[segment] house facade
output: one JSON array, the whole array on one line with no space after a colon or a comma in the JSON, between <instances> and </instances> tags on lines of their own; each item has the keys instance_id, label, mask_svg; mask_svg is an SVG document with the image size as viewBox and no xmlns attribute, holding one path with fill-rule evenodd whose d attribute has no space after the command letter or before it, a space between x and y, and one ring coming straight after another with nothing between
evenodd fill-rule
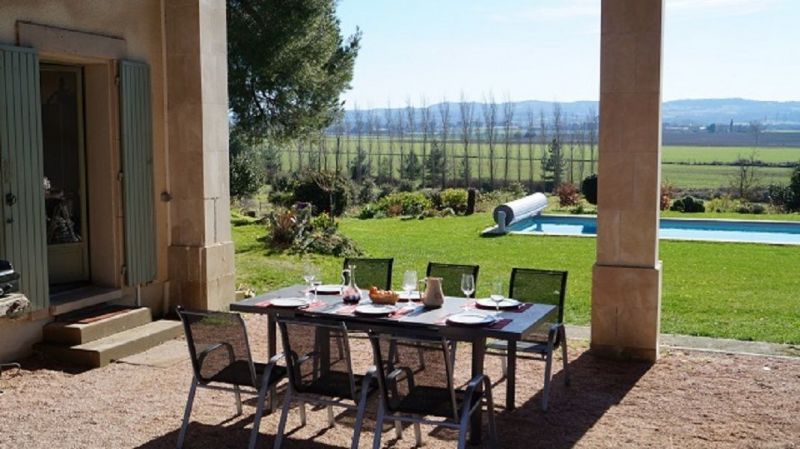
<instances>
[{"instance_id":1,"label":"house facade","mask_svg":"<svg viewBox=\"0 0 800 449\"><path fill-rule=\"evenodd\" d=\"M3 2L0 18L0 195L3 210L0 222L0 259L9 260L20 275L20 291L31 302L27 312L14 319L0 317L0 362L24 357L42 337L42 327L61 315L102 303L141 304L160 317L179 304L189 307L223 309L234 299L233 245L230 232L228 178L228 129L225 0L83 0L77 3L40 0L11 0Z\"/></svg>"}]
</instances>

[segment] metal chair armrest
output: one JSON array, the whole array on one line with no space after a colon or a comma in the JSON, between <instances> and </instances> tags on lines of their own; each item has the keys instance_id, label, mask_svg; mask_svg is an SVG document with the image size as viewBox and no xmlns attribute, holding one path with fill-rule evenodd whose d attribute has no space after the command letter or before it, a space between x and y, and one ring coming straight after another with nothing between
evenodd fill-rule
<instances>
[{"instance_id":1,"label":"metal chair armrest","mask_svg":"<svg viewBox=\"0 0 800 449\"><path fill-rule=\"evenodd\" d=\"M484 390L491 390L491 383L489 377L484 374L479 374L472 378L468 383L465 390L464 401L462 405L461 416L462 421L468 418L471 414L475 405L480 406L481 401L477 401L476 404L472 404L472 399L475 394L477 389L483 384Z\"/></svg>"},{"instance_id":2,"label":"metal chair armrest","mask_svg":"<svg viewBox=\"0 0 800 449\"><path fill-rule=\"evenodd\" d=\"M206 348L197 355L198 361L200 366L202 366L204 359L210 354L218 349L222 347L226 348L231 362L235 362L235 354L232 345L226 342L221 342L210 346Z\"/></svg>"}]
</instances>

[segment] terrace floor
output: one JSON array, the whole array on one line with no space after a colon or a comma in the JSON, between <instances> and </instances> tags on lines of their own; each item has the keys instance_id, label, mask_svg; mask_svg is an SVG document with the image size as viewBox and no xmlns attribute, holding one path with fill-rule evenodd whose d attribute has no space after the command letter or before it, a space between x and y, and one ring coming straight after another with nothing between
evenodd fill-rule
<instances>
[{"instance_id":1,"label":"terrace floor","mask_svg":"<svg viewBox=\"0 0 800 449\"><path fill-rule=\"evenodd\" d=\"M585 345L571 349L572 387L564 387L557 369L549 412L540 412L538 402L544 363L523 358L518 369L517 409L511 413L503 409L505 383L495 388L501 448L632 447L767 447L800 448L800 359L667 350L656 365L608 362L585 353ZM192 372L188 359L181 357L157 366L116 363L104 368L82 372L30 358L19 375L4 371L0 386L0 448L138 448L147 449L174 448ZM187 440L186 448L246 448L255 401L247 400L244 415L236 418L233 394L202 390L198 394ZM298 429L299 417L294 409L289 418L287 448L317 448L350 447L353 415L340 415L336 429L325 429L325 410L310 411L308 427ZM454 433L423 427L424 448L455 448ZM264 318L247 319L256 359L265 359ZM260 447L270 447L279 416L276 412L262 420ZM353 339L356 369L365 369L371 359L366 340ZM384 434L384 447L406 448L414 445L413 431L407 428L402 441L396 441L389 427ZM487 356L487 370L493 381L500 379L500 357ZM361 446L371 447L373 421L367 419ZM466 347L460 349L459 364L468 359ZM182 346L173 343L173 351Z\"/></svg>"}]
</instances>

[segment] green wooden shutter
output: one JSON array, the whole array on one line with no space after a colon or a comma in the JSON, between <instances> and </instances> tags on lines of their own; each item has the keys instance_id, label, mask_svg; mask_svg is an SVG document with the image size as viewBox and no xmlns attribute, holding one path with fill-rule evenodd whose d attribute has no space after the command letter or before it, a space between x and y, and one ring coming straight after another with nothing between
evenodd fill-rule
<instances>
[{"instance_id":1,"label":"green wooden shutter","mask_svg":"<svg viewBox=\"0 0 800 449\"><path fill-rule=\"evenodd\" d=\"M146 64L126 61L121 61L119 70L121 146L122 156L125 245L127 283L132 286L151 282L156 276L156 245L154 213L153 160L153 148L151 94L149 68Z\"/></svg>"},{"instance_id":2,"label":"green wooden shutter","mask_svg":"<svg viewBox=\"0 0 800 449\"><path fill-rule=\"evenodd\" d=\"M40 93L39 60L34 49L0 46L0 142L2 190L2 237L0 241L0 258L9 260L20 274L20 289L31 302L33 311L49 307L45 208L44 204L43 155Z\"/></svg>"}]
</instances>

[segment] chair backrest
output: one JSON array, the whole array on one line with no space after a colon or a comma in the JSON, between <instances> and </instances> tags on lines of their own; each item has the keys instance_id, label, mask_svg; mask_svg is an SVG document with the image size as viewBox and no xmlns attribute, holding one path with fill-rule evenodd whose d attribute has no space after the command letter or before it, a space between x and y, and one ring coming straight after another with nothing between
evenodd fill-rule
<instances>
[{"instance_id":1,"label":"chair backrest","mask_svg":"<svg viewBox=\"0 0 800 449\"><path fill-rule=\"evenodd\" d=\"M243 365L249 368L253 388L258 386L251 354L245 324L241 316L235 313L212 311L188 310L178 306L177 312L183 324L195 377L199 382L204 384L212 381L214 377L227 368L231 369Z\"/></svg>"},{"instance_id":2,"label":"chair backrest","mask_svg":"<svg viewBox=\"0 0 800 449\"><path fill-rule=\"evenodd\" d=\"M347 268L351 265L355 265L355 280L357 285L361 288L368 289L372 286L385 290L390 290L392 286L392 270L394 258L345 258L343 264L343 268Z\"/></svg>"},{"instance_id":3,"label":"chair backrest","mask_svg":"<svg viewBox=\"0 0 800 449\"><path fill-rule=\"evenodd\" d=\"M348 336L345 324L341 322L322 322L301 317L283 317L279 316L277 320L280 328L289 380L293 389L299 393L312 393L332 397L349 398L357 401L357 387L353 370ZM337 347L342 340L343 358L336 358L332 355L339 352L330 350Z\"/></svg>"},{"instance_id":4,"label":"chair backrest","mask_svg":"<svg viewBox=\"0 0 800 449\"><path fill-rule=\"evenodd\" d=\"M441 337L412 334L408 331L398 331L390 333L382 333L370 332L370 340L372 344L375 363L377 367L378 379L385 407L392 412L409 412L413 410L422 415L429 413L441 416L448 416L458 421L459 412L456 397L450 347L445 339ZM433 406L438 410L430 410Z\"/></svg>"},{"instance_id":5,"label":"chair backrest","mask_svg":"<svg viewBox=\"0 0 800 449\"><path fill-rule=\"evenodd\" d=\"M568 272L564 271L547 270L527 268L512 268L511 277L509 288L509 297L524 302L550 304L558 307L557 323L547 323L549 324L558 324L563 323L564 305Z\"/></svg>"},{"instance_id":6,"label":"chair backrest","mask_svg":"<svg viewBox=\"0 0 800 449\"><path fill-rule=\"evenodd\" d=\"M463 293L461 289L461 285L462 275L467 274L472 274L474 278L476 289L477 291L479 266L477 265L466 265L429 262L426 271L426 276L431 277L439 277L443 279L442 283L443 293L447 296L454 296L463 297ZM469 297L475 297L475 290Z\"/></svg>"}]
</instances>

